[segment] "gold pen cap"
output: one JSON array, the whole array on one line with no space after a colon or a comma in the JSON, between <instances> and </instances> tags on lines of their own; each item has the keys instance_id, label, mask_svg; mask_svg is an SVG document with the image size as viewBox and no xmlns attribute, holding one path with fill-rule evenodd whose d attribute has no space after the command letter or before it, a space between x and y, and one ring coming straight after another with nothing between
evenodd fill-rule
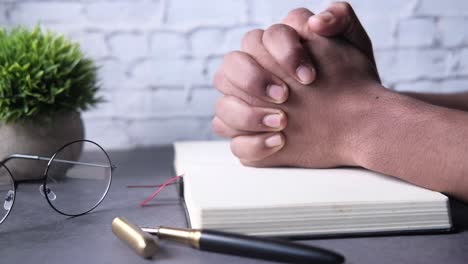
<instances>
[{"instance_id":1,"label":"gold pen cap","mask_svg":"<svg viewBox=\"0 0 468 264\"><path fill-rule=\"evenodd\" d=\"M157 249L157 237L154 237L147 233L142 231L140 228L134 225L129 222L124 218L120 217L116 217L112 223L112 230L115 235L121 240L134 250L137 254L145 258L149 258L153 257L156 253Z\"/></svg>"},{"instance_id":2,"label":"gold pen cap","mask_svg":"<svg viewBox=\"0 0 468 264\"><path fill-rule=\"evenodd\" d=\"M201 231L200 230L184 228L178 228L166 227L160 226L162 227L156 228L141 227L141 230L153 235L157 236L161 239L165 239L184 244L191 246L198 249L200 248Z\"/></svg>"}]
</instances>

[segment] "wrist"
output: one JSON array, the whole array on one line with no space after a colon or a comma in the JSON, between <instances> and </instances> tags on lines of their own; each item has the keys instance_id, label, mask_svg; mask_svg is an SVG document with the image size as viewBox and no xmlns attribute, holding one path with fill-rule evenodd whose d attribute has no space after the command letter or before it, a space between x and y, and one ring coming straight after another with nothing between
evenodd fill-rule
<instances>
[{"instance_id":1,"label":"wrist","mask_svg":"<svg viewBox=\"0 0 468 264\"><path fill-rule=\"evenodd\" d=\"M395 144L400 144L402 135L404 138L410 131L407 131L418 117L420 115L425 113L426 104L417 100L390 90L379 84L374 84L367 88L364 93L360 94L353 104L355 104L353 117L350 122L347 148L346 151L349 165L362 167L372 169L374 163L384 162L385 156L382 151L386 148L397 148Z\"/></svg>"},{"instance_id":2,"label":"wrist","mask_svg":"<svg viewBox=\"0 0 468 264\"><path fill-rule=\"evenodd\" d=\"M468 115L464 112L433 105L391 91L387 93L382 93L381 98L386 100L378 104L371 104L366 111L367 115L355 126L360 131L356 135L350 150L355 165L385 174L394 176L417 185L433 190L452 194L467 199L466 191L468 184L466 176L468 165L464 161L467 151L462 140L468 137Z\"/></svg>"},{"instance_id":3,"label":"wrist","mask_svg":"<svg viewBox=\"0 0 468 264\"><path fill-rule=\"evenodd\" d=\"M437 122L439 114L438 107L396 92L389 90L381 85L374 97L375 100L370 99L361 103L361 118L356 124L354 135L351 147L352 157L355 165L385 173L386 172L384 164L388 163L391 158L393 162L400 158L402 152L416 153L421 146L415 145L421 137L427 134L431 129L433 122Z\"/></svg>"}]
</instances>

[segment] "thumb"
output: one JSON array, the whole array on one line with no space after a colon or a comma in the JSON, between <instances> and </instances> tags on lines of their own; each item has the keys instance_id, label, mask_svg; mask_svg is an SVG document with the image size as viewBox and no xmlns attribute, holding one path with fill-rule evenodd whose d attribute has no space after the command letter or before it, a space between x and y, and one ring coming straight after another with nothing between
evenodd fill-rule
<instances>
[{"instance_id":1,"label":"thumb","mask_svg":"<svg viewBox=\"0 0 468 264\"><path fill-rule=\"evenodd\" d=\"M339 36L343 37L360 50L372 61L375 67L375 62L371 40L364 29L350 4L346 2L336 2L332 4L324 11L318 15L312 16L308 19L308 26L310 31L323 36L332 37Z\"/></svg>"}]
</instances>

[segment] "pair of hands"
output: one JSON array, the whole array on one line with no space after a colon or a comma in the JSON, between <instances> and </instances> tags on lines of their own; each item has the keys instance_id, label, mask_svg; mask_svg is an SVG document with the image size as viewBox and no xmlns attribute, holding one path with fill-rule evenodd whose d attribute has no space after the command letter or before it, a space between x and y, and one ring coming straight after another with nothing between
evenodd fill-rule
<instances>
[{"instance_id":1,"label":"pair of hands","mask_svg":"<svg viewBox=\"0 0 468 264\"><path fill-rule=\"evenodd\" d=\"M339 2L331 5L323 12L317 15L304 8L296 9L290 12L281 24L275 24L265 30L252 30L243 37L241 51L235 51L226 55L214 80L214 85L223 95L218 101L212 125L215 132L222 137L232 138L231 149L244 165L253 166L289 166L323 168L346 165L360 166L359 154L362 150L363 136L371 134L372 111L386 100L391 100L392 94L381 86L374 59L371 42L350 5L344 2ZM367 126L359 126L365 122Z\"/></svg>"}]
</instances>

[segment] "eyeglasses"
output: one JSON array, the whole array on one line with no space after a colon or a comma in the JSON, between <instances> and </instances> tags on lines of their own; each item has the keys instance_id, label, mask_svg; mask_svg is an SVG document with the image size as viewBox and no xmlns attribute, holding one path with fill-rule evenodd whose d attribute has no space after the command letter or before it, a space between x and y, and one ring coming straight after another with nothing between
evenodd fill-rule
<instances>
[{"instance_id":1,"label":"eyeglasses","mask_svg":"<svg viewBox=\"0 0 468 264\"><path fill-rule=\"evenodd\" d=\"M51 158L20 154L13 154L7 157L0 162L0 198L4 197L3 206L0 199L0 224L3 223L10 213L13 207L17 188L20 183L39 183L39 191L53 209L60 214L68 216L79 216L87 213L93 210L103 201L109 190L112 178L112 172L115 168L106 152L101 146L94 142L89 140L78 140L66 144L53 154ZM32 180L15 180L15 179L6 165L7 162L14 159L19 159L41 161L47 161L47 165L40 179Z\"/></svg>"}]
</instances>

